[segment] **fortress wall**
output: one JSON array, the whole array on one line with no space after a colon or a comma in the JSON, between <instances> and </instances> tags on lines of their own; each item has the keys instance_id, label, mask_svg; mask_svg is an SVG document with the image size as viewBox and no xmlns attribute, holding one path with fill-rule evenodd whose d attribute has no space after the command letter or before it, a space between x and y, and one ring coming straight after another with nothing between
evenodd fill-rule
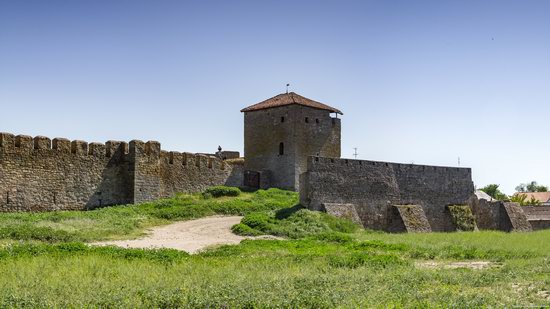
<instances>
[{"instance_id":1,"label":"fortress wall","mask_svg":"<svg viewBox=\"0 0 550 309\"><path fill-rule=\"evenodd\" d=\"M0 133L0 212L27 211L82 210L117 204L139 203L173 195L177 192L199 192L213 185L224 185L241 186L243 175L242 161L231 164L216 158L188 153L168 152L162 151L160 143L153 141L146 142L134 140L129 143L114 141L110 141L104 144L79 141L71 141L61 138L51 139L40 136L34 137L4 133Z\"/></svg>"},{"instance_id":2,"label":"fortress wall","mask_svg":"<svg viewBox=\"0 0 550 309\"><path fill-rule=\"evenodd\" d=\"M130 199L128 192L129 183L128 166L126 159L128 148L126 143L111 141L105 144L89 143L82 141L71 141L61 138L51 139L41 136L33 137L22 135L15 136L7 133L0 133L0 208L1 212L89 209L107 205L128 203Z\"/></svg>"},{"instance_id":3,"label":"fortress wall","mask_svg":"<svg viewBox=\"0 0 550 309\"><path fill-rule=\"evenodd\" d=\"M365 227L374 229L387 230L393 225L394 216L392 214L393 205L421 205L433 231L451 231L455 229L449 212L446 206L457 204L466 204L475 190L471 178L471 170L467 168L441 167L360 160L308 157L308 171L301 176L301 203L311 209L322 210L322 203L354 204L359 216Z\"/></svg>"},{"instance_id":4,"label":"fortress wall","mask_svg":"<svg viewBox=\"0 0 550 309\"><path fill-rule=\"evenodd\" d=\"M216 157L198 154L173 152L161 152L160 157L160 189L159 191L160 197L167 197L172 196L176 193L181 192L187 193L204 191L206 188L217 185L242 186L243 177L242 164L235 164L229 163Z\"/></svg>"}]
</instances>

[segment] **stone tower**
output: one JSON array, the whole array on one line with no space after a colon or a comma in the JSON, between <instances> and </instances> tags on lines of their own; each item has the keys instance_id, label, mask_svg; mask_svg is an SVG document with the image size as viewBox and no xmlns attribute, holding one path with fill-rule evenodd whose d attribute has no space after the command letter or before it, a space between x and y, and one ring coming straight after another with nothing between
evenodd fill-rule
<instances>
[{"instance_id":1,"label":"stone tower","mask_svg":"<svg viewBox=\"0 0 550 309\"><path fill-rule=\"evenodd\" d=\"M240 110L244 113L244 129L245 185L260 188L275 187L293 190L298 190L300 175L307 170L307 156L318 156L340 158L341 152L341 123L337 116L342 111L291 92L282 94Z\"/></svg>"}]
</instances>

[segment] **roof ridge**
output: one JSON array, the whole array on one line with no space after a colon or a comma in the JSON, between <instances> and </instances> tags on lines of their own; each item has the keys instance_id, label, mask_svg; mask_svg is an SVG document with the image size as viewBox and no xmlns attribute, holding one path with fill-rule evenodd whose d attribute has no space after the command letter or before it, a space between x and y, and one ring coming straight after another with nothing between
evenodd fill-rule
<instances>
[{"instance_id":1,"label":"roof ridge","mask_svg":"<svg viewBox=\"0 0 550 309\"><path fill-rule=\"evenodd\" d=\"M271 108L284 106L288 105L295 104L328 111L334 113L343 114L340 110L322 103L316 101L302 96L294 92L288 93L282 93L275 96L266 100L260 102L247 107L241 110L241 112L247 112L261 110Z\"/></svg>"}]
</instances>

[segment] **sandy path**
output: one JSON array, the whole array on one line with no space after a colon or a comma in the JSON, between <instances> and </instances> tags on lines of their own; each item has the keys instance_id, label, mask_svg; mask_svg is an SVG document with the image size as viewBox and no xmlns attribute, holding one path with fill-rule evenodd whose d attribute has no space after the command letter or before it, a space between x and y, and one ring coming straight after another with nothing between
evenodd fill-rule
<instances>
[{"instance_id":1,"label":"sandy path","mask_svg":"<svg viewBox=\"0 0 550 309\"><path fill-rule=\"evenodd\" d=\"M231 227L241 221L242 217L238 216L213 216L195 220L185 221L175 223L164 226L152 228L149 235L139 239L131 240L109 241L95 243L92 245L112 245L131 248L171 248L186 251L190 253L195 253L202 249L212 245L229 244L238 244L241 240L249 238L236 235L231 232Z\"/></svg>"}]
</instances>

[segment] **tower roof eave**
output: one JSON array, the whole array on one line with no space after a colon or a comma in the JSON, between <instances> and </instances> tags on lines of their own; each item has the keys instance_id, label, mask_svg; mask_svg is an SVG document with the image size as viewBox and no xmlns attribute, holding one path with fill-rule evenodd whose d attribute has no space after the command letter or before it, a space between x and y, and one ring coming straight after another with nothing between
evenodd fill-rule
<instances>
[{"instance_id":1,"label":"tower roof eave","mask_svg":"<svg viewBox=\"0 0 550 309\"><path fill-rule=\"evenodd\" d=\"M247 107L241 110L241 112L248 112L284 106L291 105L295 104L314 108L328 111L332 113L337 113L343 115L343 114L340 110L322 103L315 101L305 97L299 95L293 92L280 94L271 98L258 103Z\"/></svg>"}]
</instances>

